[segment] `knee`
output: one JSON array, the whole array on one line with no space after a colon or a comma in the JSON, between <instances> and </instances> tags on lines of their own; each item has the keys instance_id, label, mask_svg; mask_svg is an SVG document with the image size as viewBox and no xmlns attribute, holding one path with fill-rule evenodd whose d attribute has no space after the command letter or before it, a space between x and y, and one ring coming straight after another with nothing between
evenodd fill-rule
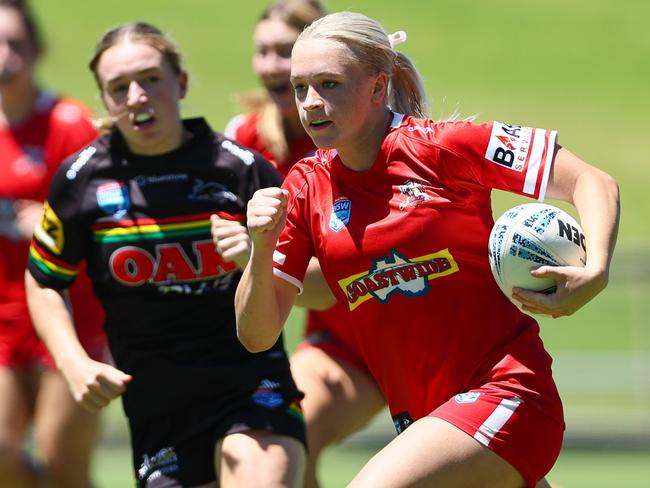
<instances>
[{"instance_id":1,"label":"knee","mask_svg":"<svg viewBox=\"0 0 650 488\"><path fill-rule=\"evenodd\" d=\"M337 436L335 431L329 423L326 418L317 415L311 416L306 415L305 420L306 434L310 457L317 457L326 448L337 441Z\"/></svg>"},{"instance_id":2,"label":"knee","mask_svg":"<svg viewBox=\"0 0 650 488\"><path fill-rule=\"evenodd\" d=\"M254 433L247 435L229 435L222 444L220 451L220 459L217 463L219 476L223 486L254 486L277 487L294 487L302 486L306 455L303 445L297 440L282 436L268 435L264 433Z\"/></svg>"}]
</instances>

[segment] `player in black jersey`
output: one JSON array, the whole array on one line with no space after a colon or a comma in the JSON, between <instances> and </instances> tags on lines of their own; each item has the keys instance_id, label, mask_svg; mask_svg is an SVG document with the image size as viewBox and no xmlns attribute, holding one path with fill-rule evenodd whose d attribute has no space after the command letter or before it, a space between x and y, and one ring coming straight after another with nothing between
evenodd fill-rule
<instances>
[{"instance_id":1,"label":"player in black jersey","mask_svg":"<svg viewBox=\"0 0 650 488\"><path fill-rule=\"evenodd\" d=\"M301 395L291 377L282 339L263 354L249 354L236 338L233 303L234 292L250 248L245 226L234 226L232 238L221 241L219 254L210 236L210 217L243 222L247 201L257 189L280 184L279 174L260 156L213 132L203 119L181 120L179 102L187 90L187 74L181 69L179 52L157 28L145 23L131 23L111 30L99 41L91 65L114 129L64 163L54 178L43 218L32 241L26 279L30 309L36 326L65 377L75 398L90 410L99 410L120 394L130 424L134 466L139 486L156 487L167 486L299 486L304 472L304 426L300 404ZM60 291L72 284L82 258L87 259L89 276L106 311L106 330L116 367L91 360L79 345Z\"/></svg>"}]
</instances>

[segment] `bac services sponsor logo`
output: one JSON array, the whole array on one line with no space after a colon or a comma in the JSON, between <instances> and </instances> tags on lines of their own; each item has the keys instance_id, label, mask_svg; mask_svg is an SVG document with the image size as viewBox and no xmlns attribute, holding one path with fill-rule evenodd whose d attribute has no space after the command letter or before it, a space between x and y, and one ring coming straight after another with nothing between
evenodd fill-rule
<instances>
[{"instance_id":1,"label":"bac services sponsor logo","mask_svg":"<svg viewBox=\"0 0 650 488\"><path fill-rule=\"evenodd\" d=\"M488 147L485 154L485 158L497 164L519 172L523 171L530 152L533 132L533 128L504 124L494 121Z\"/></svg>"},{"instance_id":2,"label":"bac services sponsor logo","mask_svg":"<svg viewBox=\"0 0 650 488\"><path fill-rule=\"evenodd\" d=\"M338 281L339 285L347 297L350 310L354 310L364 302L373 298L382 303L386 302L396 293L412 297L427 294L430 288L429 281L433 279L449 275L458 271L458 266L448 249L446 249L435 253L410 259L399 254L396 250L392 250L388 256L376 260L369 270L345 278Z\"/></svg>"}]
</instances>

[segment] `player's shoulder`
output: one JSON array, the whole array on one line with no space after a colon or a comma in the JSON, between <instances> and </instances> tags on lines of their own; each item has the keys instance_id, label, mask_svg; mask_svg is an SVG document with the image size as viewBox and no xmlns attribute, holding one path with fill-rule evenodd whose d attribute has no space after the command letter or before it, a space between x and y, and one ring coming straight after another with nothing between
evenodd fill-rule
<instances>
[{"instance_id":1,"label":"player's shoulder","mask_svg":"<svg viewBox=\"0 0 650 488\"><path fill-rule=\"evenodd\" d=\"M225 136L231 139L239 141L245 144L255 138L257 134L257 129L258 117L256 113L242 113L233 117L226 125L224 131Z\"/></svg>"},{"instance_id":2,"label":"player's shoulder","mask_svg":"<svg viewBox=\"0 0 650 488\"><path fill-rule=\"evenodd\" d=\"M252 174L262 175L280 183L281 177L274 165L266 158L262 154L238 141L230 138L219 132L213 132L213 143L215 147L213 163L216 167L225 168L229 169L242 178L250 178Z\"/></svg>"},{"instance_id":3,"label":"player's shoulder","mask_svg":"<svg viewBox=\"0 0 650 488\"><path fill-rule=\"evenodd\" d=\"M92 114L88 107L80 101L70 97L62 96L58 96L50 92L43 92L39 98L37 105L37 110L42 111L48 111L52 122L58 125L64 126L91 125Z\"/></svg>"},{"instance_id":4,"label":"player's shoulder","mask_svg":"<svg viewBox=\"0 0 650 488\"><path fill-rule=\"evenodd\" d=\"M477 124L468 119L460 120L436 120L425 118L419 118L408 116L402 116L400 121L396 126L396 132L400 135L411 139L438 145L445 145L456 141L461 140L470 135L487 130L491 127L491 122L483 124Z\"/></svg>"},{"instance_id":5,"label":"player's shoulder","mask_svg":"<svg viewBox=\"0 0 650 488\"><path fill-rule=\"evenodd\" d=\"M293 182L302 181L306 181L318 178L331 173L331 169L333 162L337 155L337 150L317 149L314 154L301 159L295 163L289 171L285 180L289 180Z\"/></svg>"},{"instance_id":6,"label":"player's shoulder","mask_svg":"<svg viewBox=\"0 0 650 488\"><path fill-rule=\"evenodd\" d=\"M86 180L88 176L100 166L110 165L112 158L110 154L110 133L98 138L88 145L77 151L65 159L59 167L54 179L66 180L70 182L80 180Z\"/></svg>"},{"instance_id":7,"label":"player's shoulder","mask_svg":"<svg viewBox=\"0 0 650 488\"><path fill-rule=\"evenodd\" d=\"M265 159L256 151L244 145L237 140L218 132L214 132L214 144L217 150L217 157L215 162L218 164L226 163L231 164L242 165L247 167L259 164L259 160Z\"/></svg>"},{"instance_id":8,"label":"player's shoulder","mask_svg":"<svg viewBox=\"0 0 650 488\"><path fill-rule=\"evenodd\" d=\"M323 149L317 148L314 153L301 159L293 165L298 167L305 171L312 171L316 169L325 169L330 168L338 154L335 149Z\"/></svg>"}]
</instances>

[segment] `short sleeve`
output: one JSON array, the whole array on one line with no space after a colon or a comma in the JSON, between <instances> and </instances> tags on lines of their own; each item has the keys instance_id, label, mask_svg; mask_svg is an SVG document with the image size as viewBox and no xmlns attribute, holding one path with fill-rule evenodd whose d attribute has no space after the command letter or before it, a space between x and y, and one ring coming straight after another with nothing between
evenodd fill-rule
<instances>
[{"instance_id":1,"label":"short sleeve","mask_svg":"<svg viewBox=\"0 0 650 488\"><path fill-rule=\"evenodd\" d=\"M473 124L468 122L448 124L446 128L441 131L439 143L446 151L447 157L455 159L456 167L461 167L467 172L480 184L484 186L512 192L543 200L555 154L557 131L514 125L509 125L494 121L482 124Z\"/></svg>"},{"instance_id":2,"label":"short sleeve","mask_svg":"<svg viewBox=\"0 0 650 488\"><path fill-rule=\"evenodd\" d=\"M315 254L310 223L309 192L309 186L302 166L298 165L292 169L283 185L290 193L286 225L278 240L273 258L274 262L274 274L296 286L302 294L304 277L311 257Z\"/></svg>"},{"instance_id":3,"label":"short sleeve","mask_svg":"<svg viewBox=\"0 0 650 488\"><path fill-rule=\"evenodd\" d=\"M37 282L49 288L62 289L69 287L74 281L79 271L80 262L84 257L89 235L89 228L83 224L79 214L83 193L83 187L80 174L71 179L66 173L66 169L71 165L66 161L57 171L53 179L41 219L37 225L30 246L27 268Z\"/></svg>"}]
</instances>

